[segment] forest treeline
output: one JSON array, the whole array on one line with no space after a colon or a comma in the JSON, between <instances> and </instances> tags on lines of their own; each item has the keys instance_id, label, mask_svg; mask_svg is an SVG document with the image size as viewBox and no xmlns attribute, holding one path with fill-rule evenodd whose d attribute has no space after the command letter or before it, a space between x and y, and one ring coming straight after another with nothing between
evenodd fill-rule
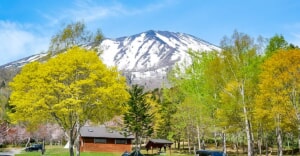
<instances>
[{"instance_id":1,"label":"forest treeline","mask_svg":"<svg viewBox=\"0 0 300 156\"><path fill-rule=\"evenodd\" d=\"M189 149L195 145L197 149L201 149L205 148L205 143L214 143L216 147L220 145L222 149L226 152L229 145L237 150L247 149L248 156L259 154L269 154L270 150L264 150L273 147L279 155L283 155L283 150L290 150L299 149L300 144L300 91L300 49L296 46L285 41L284 37L280 35L276 35L267 41L260 37L255 40L246 34L235 31L231 37L225 37L221 42L221 51L199 52L190 50L189 53L192 59L192 63L179 65L169 74L169 79L172 83L173 88L167 89L163 89L163 95L160 102L162 103L161 117L163 121L158 125L157 132L158 136L172 139L179 143L183 141L188 142Z\"/></svg>"},{"instance_id":2,"label":"forest treeline","mask_svg":"<svg viewBox=\"0 0 300 156\"><path fill-rule=\"evenodd\" d=\"M137 110L137 104L145 105L139 109L147 115L146 121L140 130L145 132L136 132L138 138L159 138L172 140L178 149L184 148L182 142L186 142L190 153L194 149L205 149L207 144L212 144L226 152L228 145L234 146L236 150L247 152L249 156L263 153L267 155L269 147L276 147L278 155L283 155L284 150L300 149L300 48L287 42L282 35L276 35L268 40L261 37L255 39L246 34L235 31L230 37L224 37L220 43L221 51L188 51L192 60L182 64L177 64L168 75L168 79L172 87L152 90L140 95L141 101L134 99L135 92L125 92L125 77L120 76L115 68L106 67L92 50L76 47L87 42L95 41L100 42L104 38L99 30L94 37L81 37L87 34L83 23L76 23L67 27L52 38L52 45L49 49L49 56L55 55L56 52L69 51L47 61L47 63L31 63L27 65L15 76L8 71L0 72L6 77L13 77L13 82L7 78L0 81L0 119L0 144L6 142L7 131L15 125L26 127L33 134L37 125L56 123L65 130L75 145L81 127L88 122L102 123L109 120L114 116L124 114L128 120L127 127L137 130L133 126L129 126L131 118L129 114L144 115L129 111ZM23 115L29 112L33 113L28 117ZM123 105L131 98L129 105ZM22 111L30 106L30 110ZM136 87L137 93L141 91ZM46 120L40 120L42 116ZM66 122L66 116L70 121Z\"/></svg>"}]
</instances>

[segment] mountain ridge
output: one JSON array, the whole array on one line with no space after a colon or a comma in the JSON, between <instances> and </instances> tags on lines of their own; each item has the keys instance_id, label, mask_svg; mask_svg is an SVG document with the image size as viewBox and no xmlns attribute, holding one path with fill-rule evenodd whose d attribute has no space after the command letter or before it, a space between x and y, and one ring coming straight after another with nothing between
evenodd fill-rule
<instances>
[{"instance_id":1,"label":"mountain ridge","mask_svg":"<svg viewBox=\"0 0 300 156\"><path fill-rule=\"evenodd\" d=\"M153 30L149 30L147 31L129 36L120 37L115 39L106 38L98 45L92 48L96 48L100 57L105 64L109 66L116 66L123 74L127 79L129 84L139 84L145 86L148 88L160 88L164 85L168 84L166 77L167 74L176 63L191 62L191 59L187 53L188 49L191 49L197 51L208 51L215 50L220 51L220 48L206 41L192 35L176 32ZM45 52L40 54L32 55L16 61L0 66L0 69L7 68L20 68L24 65L32 61L43 60L49 55Z\"/></svg>"}]
</instances>

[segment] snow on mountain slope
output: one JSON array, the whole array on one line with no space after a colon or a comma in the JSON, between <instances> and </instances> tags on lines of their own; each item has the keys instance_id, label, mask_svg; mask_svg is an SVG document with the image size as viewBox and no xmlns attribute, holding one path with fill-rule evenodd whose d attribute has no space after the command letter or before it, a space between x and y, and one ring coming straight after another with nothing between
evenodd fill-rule
<instances>
[{"instance_id":1,"label":"snow on mountain slope","mask_svg":"<svg viewBox=\"0 0 300 156\"><path fill-rule=\"evenodd\" d=\"M104 63L110 66L117 66L120 71L126 76L129 84L140 84L145 86L148 88L159 88L167 84L166 74L167 75L168 70L169 72L176 63L190 62L191 60L187 53L188 49L199 51L208 51L215 50L220 51L220 48L209 43L194 36L182 33L177 33L166 31L156 31L150 30L145 32L131 36L114 39L105 39L100 45L96 46L101 54L100 56ZM45 60L46 54L37 54L11 63L0 66L0 69L7 68L19 68L30 62L40 60Z\"/></svg>"},{"instance_id":2,"label":"snow on mountain slope","mask_svg":"<svg viewBox=\"0 0 300 156\"><path fill-rule=\"evenodd\" d=\"M181 33L177 33L165 31L156 31L150 30L142 33L127 37L123 37L115 39L105 39L98 48L103 50L101 57L104 63L110 66L117 66L126 76L129 83L145 85L149 88L153 88L162 87L162 85L167 85L166 74L177 63L183 63L183 61L191 62L191 61L187 53L188 49L199 51L208 51L215 50L220 51L220 48L202 40L191 35Z\"/></svg>"},{"instance_id":3,"label":"snow on mountain slope","mask_svg":"<svg viewBox=\"0 0 300 156\"><path fill-rule=\"evenodd\" d=\"M24 65L29 63L32 62L37 61L41 59L42 59L48 55L47 53L41 53L39 54L33 55L23 58L19 60L15 61L2 65L0 65L0 69L9 68L20 68L24 66Z\"/></svg>"},{"instance_id":4,"label":"snow on mountain slope","mask_svg":"<svg viewBox=\"0 0 300 156\"><path fill-rule=\"evenodd\" d=\"M153 69L156 69L172 65L179 61L179 63L184 60L189 58L187 53L186 53L189 48L194 50L205 51L216 50L220 50L220 48L208 43L193 36L181 33L176 33L165 31L155 31L151 30L146 32L139 34L131 36L114 39L107 39L102 42L101 47L103 53L101 57L106 65L116 65L120 70L131 71L145 71Z\"/></svg>"}]
</instances>

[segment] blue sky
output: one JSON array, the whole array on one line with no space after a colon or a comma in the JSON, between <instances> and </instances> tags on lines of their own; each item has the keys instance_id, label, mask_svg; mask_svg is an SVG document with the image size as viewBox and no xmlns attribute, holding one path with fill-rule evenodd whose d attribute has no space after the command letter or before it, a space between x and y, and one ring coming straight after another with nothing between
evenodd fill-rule
<instances>
[{"instance_id":1,"label":"blue sky","mask_svg":"<svg viewBox=\"0 0 300 156\"><path fill-rule=\"evenodd\" d=\"M64 27L67 24L78 21L83 21L91 32L99 28L107 38L114 38L137 34L149 30L163 30L186 33L193 35L216 45L219 45L220 41L225 35L230 36L234 30L248 34L255 39L260 35L266 38L270 38L276 34L282 34L289 43L292 43L300 46L300 1L296 0L250 0L246 1L240 0L0 0L0 65L23 58L24 57L47 51L51 37Z\"/></svg>"}]
</instances>

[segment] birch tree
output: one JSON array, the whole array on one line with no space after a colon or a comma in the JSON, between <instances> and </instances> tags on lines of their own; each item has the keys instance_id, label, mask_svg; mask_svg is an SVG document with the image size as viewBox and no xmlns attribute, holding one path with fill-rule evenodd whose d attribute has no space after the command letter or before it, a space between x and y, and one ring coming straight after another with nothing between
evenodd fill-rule
<instances>
[{"instance_id":1,"label":"birch tree","mask_svg":"<svg viewBox=\"0 0 300 156\"><path fill-rule=\"evenodd\" d=\"M104 37L101 30L99 29L94 33L88 31L86 25L82 22L74 22L76 23L71 23L61 30L51 38L51 40L49 48L49 52L51 56L54 56L55 54L63 52L70 48L74 46L83 46L93 48L101 43L104 38Z\"/></svg>"},{"instance_id":2,"label":"birch tree","mask_svg":"<svg viewBox=\"0 0 300 156\"><path fill-rule=\"evenodd\" d=\"M187 51L192 59L191 65L184 66L183 69L175 69L174 74L171 80L178 89L180 93L179 94L183 95L184 100L177 106L181 109L177 113L183 115L177 115L185 117L184 121L186 124L186 133L188 137L187 139L193 143L197 143L199 149L205 149L205 135L209 134L208 130L211 130L211 127L215 127L215 112L217 108L218 94L218 85L221 85L217 81L219 72L215 73L211 71L218 71L217 61L215 60L219 52L212 51L206 52L200 52L189 50L191 51ZM189 139L194 135L198 136L196 140Z\"/></svg>"},{"instance_id":3,"label":"birch tree","mask_svg":"<svg viewBox=\"0 0 300 156\"><path fill-rule=\"evenodd\" d=\"M229 88L223 90L223 97L229 99L237 105L240 109L241 116L244 121L244 127L246 134L247 138L248 152L248 156L254 156L253 143L253 137L251 125L252 115L252 111L253 103L255 95L255 86L257 79L259 62L259 58L257 54L257 47L251 37L245 34L235 31L230 38L225 37L221 43L222 52L221 56L224 62L224 69L226 73L227 79L225 88ZM225 106L227 104L222 101Z\"/></svg>"}]
</instances>

